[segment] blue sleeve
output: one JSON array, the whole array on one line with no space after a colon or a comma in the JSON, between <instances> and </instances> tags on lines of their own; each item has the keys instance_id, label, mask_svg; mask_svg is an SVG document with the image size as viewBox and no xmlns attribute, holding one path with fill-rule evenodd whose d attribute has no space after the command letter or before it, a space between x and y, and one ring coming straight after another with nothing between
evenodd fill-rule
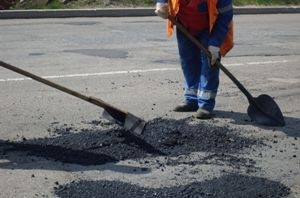
<instances>
[{"instance_id":1,"label":"blue sleeve","mask_svg":"<svg viewBox=\"0 0 300 198\"><path fill-rule=\"evenodd\" d=\"M168 0L158 0L155 2L160 3L168 3Z\"/></svg>"},{"instance_id":2,"label":"blue sleeve","mask_svg":"<svg viewBox=\"0 0 300 198\"><path fill-rule=\"evenodd\" d=\"M220 47L223 42L224 41L228 31L228 27L233 17L233 9L232 0L219 0L217 4L217 8L219 12L216 22L212 30L208 44L211 45L215 46Z\"/></svg>"}]
</instances>

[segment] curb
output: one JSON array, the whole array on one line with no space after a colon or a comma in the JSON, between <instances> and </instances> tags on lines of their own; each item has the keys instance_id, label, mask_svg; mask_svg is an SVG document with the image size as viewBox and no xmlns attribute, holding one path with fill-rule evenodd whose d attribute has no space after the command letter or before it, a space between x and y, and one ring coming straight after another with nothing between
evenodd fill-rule
<instances>
[{"instance_id":1,"label":"curb","mask_svg":"<svg viewBox=\"0 0 300 198\"><path fill-rule=\"evenodd\" d=\"M58 18L81 17L120 17L155 16L154 12L154 8L106 8L104 9L58 9L36 10L0 10L0 19L15 19L36 18ZM296 13L300 13L300 6L294 7L234 7L234 14L238 15L243 14L277 14Z\"/></svg>"},{"instance_id":2,"label":"curb","mask_svg":"<svg viewBox=\"0 0 300 198\"><path fill-rule=\"evenodd\" d=\"M234 10L234 14L283 14L300 13L300 6L275 6L273 7L235 7Z\"/></svg>"},{"instance_id":3,"label":"curb","mask_svg":"<svg viewBox=\"0 0 300 198\"><path fill-rule=\"evenodd\" d=\"M0 19L10 19L31 18L57 18L80 17L128 17L133 16L131 17L138 16L154 16L154 9L146 8L116 8L112 9L66 9L32 10L7 10L1 11L0 9Z\"/></svg>"}]
</instances>

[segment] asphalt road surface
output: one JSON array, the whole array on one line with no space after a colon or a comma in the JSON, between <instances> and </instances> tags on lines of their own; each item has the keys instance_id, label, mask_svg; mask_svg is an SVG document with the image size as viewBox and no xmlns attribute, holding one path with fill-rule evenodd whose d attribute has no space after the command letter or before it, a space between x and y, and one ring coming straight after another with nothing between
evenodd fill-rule
<instances>
[{"instance_id":1,"label":"asphalt road surface","mask_svg":"<svg viewBox=\"0 0 300 198\"><path fill-rule=\"evenodd\" d=\"M127 136L122 136L122 130L101 118L102 109L79 99L0 67L0 197L97 197L113 195L116 197L138 197L143 194L147 197L173 197L175 192L177 196L228 197L300 197L300 104L300 14L280 14L276 15L235 15L235 47L222 62L242 83L255 96L266 94L271 95L280 107L285 117L286 127L264 127L252 123L246 112L249 103L245 97L225 74L221 73L221 79L214 120L200 121L192 117L193 113L173 113L172 108L182 100L182 76L178 60L178 55L175 37L167 38L164 33L165 22L157 17L99 18L35 19L0 20L0 60L4 61L89 96L99 97L117 107L143 118L150 123L149 131L153 136L146 134L136 144L123 141ZM146 145L150 145L154 152L142 148L141 140Z\"/></svg>"}]
</instances>

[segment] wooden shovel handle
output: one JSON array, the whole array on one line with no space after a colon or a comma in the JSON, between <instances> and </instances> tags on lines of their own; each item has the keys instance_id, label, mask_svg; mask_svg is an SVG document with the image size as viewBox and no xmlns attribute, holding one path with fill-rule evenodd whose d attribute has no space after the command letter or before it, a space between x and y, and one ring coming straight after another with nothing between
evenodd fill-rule
<instances>
[{"instance_id":1,"label":"wooden shovel handle","mask_svg":"<svg viewBox=\"0 0 300 198\"><path fill-rule=\"evenodd\" d=\"M109 111L109 110L112 111L112 109L116 112L120 112L122 115L127 113L117 108L116 108L100 99L93 97L84 95L80 93L53 82L45 79L29 72L9 64L2 61L0 61L0 66L1 66L8 69L33 79L37 81L47 85L64 92L69 94L86 101L98 106L99 106Z\"/></svg>"}]
</instances>

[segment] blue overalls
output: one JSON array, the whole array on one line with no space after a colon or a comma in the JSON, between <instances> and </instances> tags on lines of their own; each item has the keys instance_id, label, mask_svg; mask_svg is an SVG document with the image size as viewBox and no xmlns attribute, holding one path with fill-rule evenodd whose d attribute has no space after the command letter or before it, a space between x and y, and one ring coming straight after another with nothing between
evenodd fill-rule
<instances>
[{"instance_id":1,"label":"blue overalls","mask_svg":"<svg viewBox=\"0 0 300 198\"><path fill-rule=\"evenodd\" d=\"M178 28L176 32L181 66L185 80L184 87L184 99L188 102L197 103L198 107L209 111L209 112L213 111L215 104L215 100L219 84L219 69L215 68L211 69L209 66L209 61L207 55L185 36ZM198 39L206 48L210 45L219 47L222 43L227 33L228 29L223 27L228 27L228 25L232 19L233 14L232 7L232 0L218 0L219 17L210 36L209 33L208 26L194 34ZM194 0L200 2L196 8L198 12L207 13L208 12L205 0ZM178 18L179 22L181 19L179 10ZM227 8L231 6L231 10ZM196 19L193 19L193 23ZM191 32L196 32L192 30Z\"/></svg>"},{"instance_id":2,"label":"blue overalls","mask_svg":"<svg viewBox=\"0 0 300 198\"><path fill-rule=\"evenodd\" d=\"M178 46L181 66L183 73L185 81L184 86L184 97L186 101L194 103L198 103L198 107L207 110L211 112L214 108L215 104L215 100L219 83L219 68L211 69L209 66L209 61L207 55L188 39L181 31L177 29L176 33L177 33ZM202 44L206 47L208 46L208 29L206 29L197 34L196 36Z\"/></svg>"}]
</instances>

